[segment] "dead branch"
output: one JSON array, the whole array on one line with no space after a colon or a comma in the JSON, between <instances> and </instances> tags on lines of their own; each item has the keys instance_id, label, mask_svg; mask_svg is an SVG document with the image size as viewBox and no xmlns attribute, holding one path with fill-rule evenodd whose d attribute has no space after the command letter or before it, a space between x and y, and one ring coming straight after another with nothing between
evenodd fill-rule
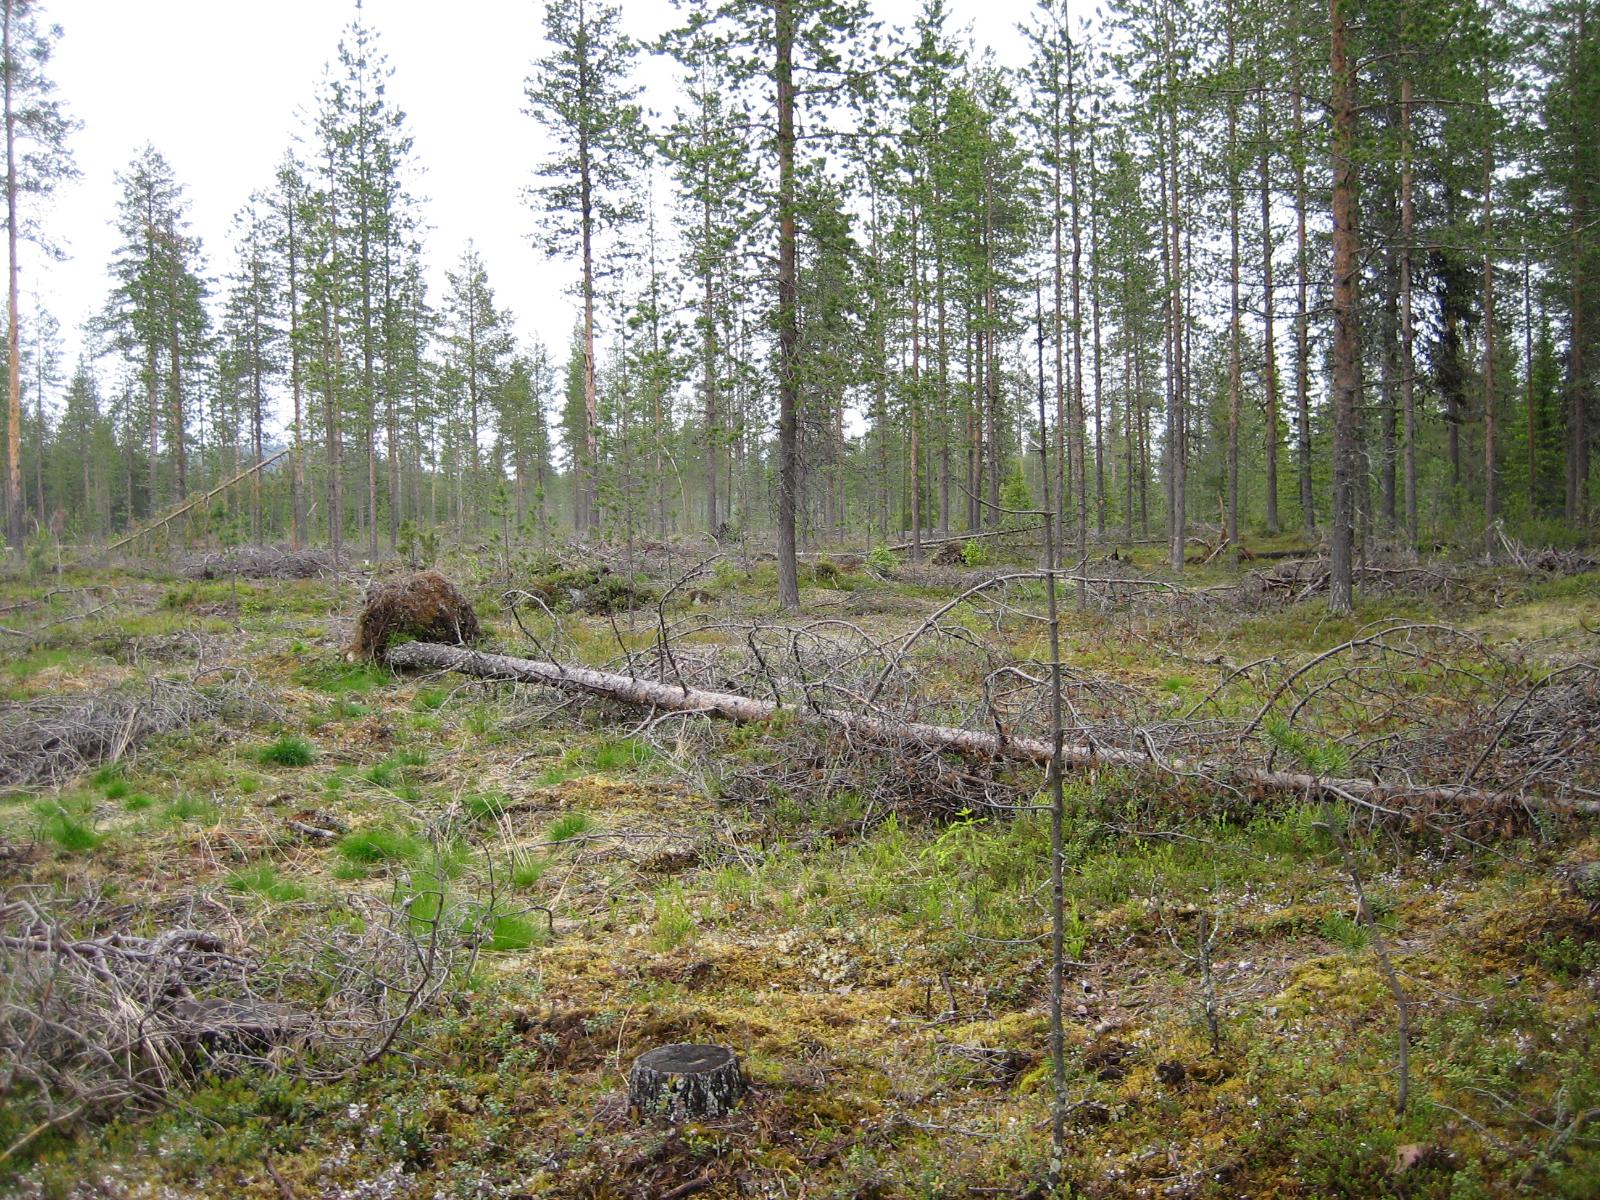
<instances>
[{"instance_id":1,"label":"dead branch","mask_svg":"<svg viewBox=\"0 0 1600 1200\"><path fill-rule=\"evenodd\" d=\"M1042 739L1001 735L812 706L790 707L733 693L685 688L583 668L427 643L410 643L393 650L390 663L398 668L453 670L481 678L537 684L569 692L581 692L637 706L672 711L700 711L739 722L766 722L786 710L794 720L856 734L879 742L911 743L980 760L1005 759L1043 766L1051 759L1051 745ZM1147 737L1145 752L1089 743L1062 746L1062 764L1079 770L1108 767L1158 771L1167 775L1222 777L1250 787L1310 798L1338 798L1389 812L1402 804L1489 806L1503 797L1471 787L1390 785L1367 780L1247 767L1224 761L1162 758ZM1526 797L1525 802L1550 810L1600 813L1600 802Z\"/></svg>"}]
</instances>

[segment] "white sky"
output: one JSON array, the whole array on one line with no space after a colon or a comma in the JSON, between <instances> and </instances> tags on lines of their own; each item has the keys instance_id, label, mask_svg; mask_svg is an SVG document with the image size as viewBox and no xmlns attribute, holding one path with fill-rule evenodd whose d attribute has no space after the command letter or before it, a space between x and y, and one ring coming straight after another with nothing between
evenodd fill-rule
<instances>
[{"instance_id":1,"label":"white sky","mask_svg":"<svg viewBox=\"0 0 1600 1200\"><path fill-rule=\"evenodd\" d=\"M203 240L209 271L219 277L228 266L231 218L253 190L269 185L275 168L298 129L355 8L354 0L138 0L45 0L44 17L65 27L51 71L65 104L83 126L70 143L81 178L57 192L46 225L71 256L57 265L24 248L24 324L34 291L63 325L69 372L79 348L78 327L105 304L119 190L113 178L148 140L166 157L186 191L193 232ZM573 326L570 263L546 257L530 240L536 220L521 196L548 147L536 122L524 114L523 86L532 60L545 52L540 1L462 0L366 0L364 13L393 69L389 99L406 112L429 232L425 239L435 304L443 294L443 268L456 260L469 237L477 241L500 305L512 309L523 336L538 334L559 354ZM994 47L1003 62L1020 63L1024 52L1015 27L1032 14L1035 0L950 0L952 32L970 27L975 43ZM668 0L623 0L629 33L651 37L681 20ZM649 108L671 111L671 67L647 59L640 74ZM874 0L885 26L913 20L920 0Z\"/></svg>"}]
</instances>

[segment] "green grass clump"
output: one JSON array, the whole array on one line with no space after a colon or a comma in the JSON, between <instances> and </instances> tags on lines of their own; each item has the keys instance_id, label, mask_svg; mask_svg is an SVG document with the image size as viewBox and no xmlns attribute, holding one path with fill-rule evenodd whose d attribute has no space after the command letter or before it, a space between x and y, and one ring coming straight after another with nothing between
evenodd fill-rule
<instances>
[{"instance_id":1,"label":"green grass clump","mask_svg":"<svg viewBox=\"0 0 1600 1200\"><path fill-rule=\"evenodd\" d=\"M74 814L60 804L46 804L40 810L41 821L38 833L42 840L50 841L63 850L73 853L85 852L98 846L103 838L81 814Z\"/></svg>"},{"instance_id":2,"label":"green grass clump","mask_svg":"<svg viewBox=\"0 0 1600 1200\"><path fill-rule=\"evenodd\" d=\"M189 795L182 795L170 802L165 810L165 814L169 820L179 823L189 822L206 823L214 821L218 814L217 807L210 801Z\"/></svg>"},{"instance_id":3,"label":"green grass clump","mask_svg":"<svg viewBox=\"0 0 1600 1200\"><path fill-rule=\"evenodd\" d=\"M315 760L315 750L309 741L296 735L284 735L258 751L257 758L262 764L289 767L301 767L310 765Z\"/></svg>"},{"instance_id":4,"label":"green grass clump","mask_svg":"<svg viewBox=\"0 0 1600 1200\"><path fill-rule=\"evenodd\" d=\"M498 819L509 807L510 797L504 792L469 793L462 800L463 808L467 815L474 820Z\"/></svg>"},{"instance_id":5,"label":"green grass clump","mask_svg":"<svg viewBox=\"0 0 1600 1200\"><path fill-rule=\"evenodd\" d=\"M123 800L122 807L124 811L131 813L147 810L155 804L155 798L146 793L136 793L127 797Z\"/></svg>"},{"instance_id":6,"label":"green grass clump","mask_svg":"<svg viewBox=\"0 0 1600 1200\"><path fill-rule=\"evenodd\" d=\"M573 766L558 765L546 769L535 778L533 786L537 788L554 787L579 777L585 772L580 768Z\"/></svg>"},{"instance_id":7,"label":"green grass clump","mask_svg":"<svg viewBox=\"0 0 1600 1200\"><path fill-rule=\"evenodd\" d=\"M286 878L271 864L264 863L234 872L227 880L227 886L230 890L258 896L275 902L286 903L304 899L307 894L305 886L291 879Z\"/></svg>"},{"instance_id":8,"label":"green grass clump","mask_svg":"<svg viewBox=\"0 0 1600 1200\"><path fill-rule=\"evenodd\" d=\"M1368 929L1358 921L1343 913L1327 913L1318 921L1318 930L1324 937L1348 950L1355 951L1363 949L1369 941Z\"/></svg>"},{"instance_id":9,"label":"green grass clump","mask_svg":"<svg viewBox=\"0 0 1600 1200\"><path fill-rule=\"evenodd\" d=\"M664 887L657 892L654 901L655 911L651 934L651 942L654 949L661 952L666 952L676 948L692 938L697 928L694 916L689 907L681 885L674 883Z\"/></svg>"},{"instance_id":10,"label":"green grass clump","mask_svg":"<svg viewBox=\"0 0 1600 1200\"><path fill-rule=\"evenodd\" d=\"M371 663L348 664L338 660L308 666L297 674L298 681L325 693L336 696L365 693L383 687L392 682L393 677L385 668Z\"/></svg>"},{"instance_id":11,"label":"green grass clump","mask_svg":"<svg viewBox=\"0 0 1600 1200\"><path fill-rule=\"evenodd\" d=\"M419 692L413 703L413 707L418 711L435 711L443 707L447 701L450 693L444 688L427 688Z\"/></svg>"},{"instance_id":12,"label":"green grass clump","mask_svg":"<svg viewBox=\"0 0 1600 1200\"><path fill-rule=\"evenodd\" d=\"M507 914L495 917L490 926L490 938L485 948L492 951L514 951L526 949L543 940L546 930L528 917Z\"/></svg>"},{"instance_id":13,"label":"green grass clump","mask_svg":"<svg viewBox=\"0 0 1600 1200\"><path fill-rule=\"evenodd\" d=\"M600 771L615 771L645 764L657 757L657 751L647 742L634 738L625 737L605 741L595 748L590 757L593 767Z\"/></svg>"},{"instance_id":14,"label":"green grass clump","mask_svg":"<svg viewBox=\"0 0 1600 1200\"><path fill-rule=\"evenodd\" d=\"M389 862L412 861L419 860L425 852L424 844L410 833L389 826L376 826L350 832L337 843L337 851L352 866L367 867Z\"/></svg>"},{"instance_id":15,"label":"green grass clump","mask_svg":"<svg viewBox=\"0 0 1600 1200\"><path fill-rule=\"evenodd\" d=\"M588 814L581 812L572 812L557 818L547 829L547 840L551 842L560 842L569 840L589 830L592 826L592 819Z\"/></svg>"},{"instance_id":16,"label":"green grass clump","mask_svg":"<svg viewBox=\"0 0 1600 1200\"><path fill-rule=\"evenodd\" d=\"M518 855L512 862L510 874L512 885L519 889L528 889L536 886L548 869L548 860L540 857Z\"/></svg>"},{"instance_id":17,"label":"green grass clump","mask_svg":"<svg viewBox=\"0 0 1600 1200\"><path fill-rule=\"evenodd\" d=\"M364 773L367 781L377 786L392 789L407 782L407 768L424 765L427 760L426 752L419 749L397 751Z\"/></svg>"},{"instance_id":18,"label":"green grass clump","mask_svg":"<svg viewBox=\"0 0 1600 1200\"><path fill-rule=\"evenodd\" d=\"M340 695L329 704L325 714L327 720L351 720L370 715L372 709L367 705L348 696Z\"/></svg>"}]
</instances>

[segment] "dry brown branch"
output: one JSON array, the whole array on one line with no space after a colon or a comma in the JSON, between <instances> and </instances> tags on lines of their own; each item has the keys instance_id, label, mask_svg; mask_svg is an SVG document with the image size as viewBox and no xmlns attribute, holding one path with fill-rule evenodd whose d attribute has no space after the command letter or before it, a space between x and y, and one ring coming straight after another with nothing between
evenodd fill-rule
<instances>
[{"instance_id":1,"label":"dry brown branch","mask_svg":"<svg viewBox=\"0 0 1600 1200\"><path fill-rule=\"evenodd\" d=\"M770 721L785 706L739 694L683 688L589 669L424 643L409 643L390 654L394 667L457 671L482 678L537 684L665 711L701 711L740 722ZM1144 752L1086 742L1062 747L1062 763L1075 769L1106 767L1152 770L1168 775L1226 779L1240 785L1311 798L1335 797L1390 813L1406 803L1463 807L1496 806L1502 799L1497 793L1451 785L1385 784L1366 779L1342 778L1245 766L1224 760L1163 757L1146 735ZM1009 737L923 722L894 720L847 711L807 705L793 708L794 720L823 726L885 744L911 744L981 760L1006 759L1042 766L1050 760L1051 746L1037 737ZM1600 812L1600 802L1528 796L1522 802L1558 811Z\"/></svg>"}]
</instances>

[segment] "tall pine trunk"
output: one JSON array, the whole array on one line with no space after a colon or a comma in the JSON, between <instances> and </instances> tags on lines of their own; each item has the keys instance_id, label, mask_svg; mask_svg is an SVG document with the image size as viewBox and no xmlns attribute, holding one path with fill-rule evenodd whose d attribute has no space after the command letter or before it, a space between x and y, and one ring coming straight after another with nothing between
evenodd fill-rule
<instances>
[{"instance_id":1,"label":"tall pine trunk","mask_svg":"<svg viewBox=\"0 0 1600 1200\"><path fill-rule=\"evenodd\" d=\"M795 21L791 0L774 0L776 78L779 235L777 285L777 311L779 374L777 537L779 605L788 610L800 607L796 554L796 513L799 478L798 435L798 409L800 397L797 236L795 204L795 89L793 71Z\"/></svg>"},{"instance_id":2,"label":"tall pine trunk","mask_svg":"<svg viewBox=\"0 0 1600 1200\"><path fill-rule=\"evenodd\" d=\"M12 25L16 0L3 0L3 9L0 13L0 53L4 67L4 112L6 151L6 189L8 256L8 320L7 343L8 380L6 490L7 541L19 555L23 545L23 485L20 446L21 407L20 392L19 278L17 205L18 185L15 149L15 131L16 115L14 111Z\"/></svg>"},{"instance_id":3,"label":"tall pine trunk","mask_svg":"<svg viewBox=\"0 0 1600 1200\"><path fill-rule=\"evenodd\" d=\"M1332 88L1332 256L1331 305L1333 322L1331 403L1334 432L1333 488L1330 539L1330 610L1337 614L1352 610L1353 529L1360 356L1356 303L1356 278L1359 243L1356 225L1356 105L1354 73L1348 58L1348 20L1344 0L1330 0L1330 69Z\"/></svg>"},{"instance_id":4,"label":"tall pine trunk","mask_svg":"<svg viewBox=\"0 0 1600 1200\"><path fill-rule=\"evenodd\" d=\"M1296 265L1296 399L1298 455L1298 478L1303 533L1308 541L1316 537L1315 504L1312 471L1312 446L1310 400L1309 296L1309 263L1307 229L1306 143L1301 91L1297 86L1292 93L1295 155Z\"/></svg>"}]
</instances>

